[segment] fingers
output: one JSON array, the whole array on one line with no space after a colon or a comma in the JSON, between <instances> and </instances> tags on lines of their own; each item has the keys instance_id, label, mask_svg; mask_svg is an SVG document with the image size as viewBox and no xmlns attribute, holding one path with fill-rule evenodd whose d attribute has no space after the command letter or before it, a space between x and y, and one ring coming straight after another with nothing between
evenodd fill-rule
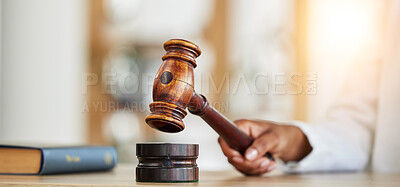
<instances>
[{"instance_id":1,"label":"fingers","mask_svg":"<svg viewBox=\"0 0 400 187\"><path fill-rule=\"evenodd\" d=\"M245 134L250 135L251 121L249 120L242 119L238 120L234 121L234 122L240 130L242 130Z\"/></svg>"},{"instance_id":2,"label":"fingers","mask_svg":"<svg viewBox=\"0 0 400 187\"><path fill-rule=\"evenodd\" d=\"M260 175L267 172L272 171L276 166L275 162L271 161L268 159L264 157L258 159L253 161L246 160L239 152L229 147L229 146L222 138L218 138L218 141L220 145L224 155L228 158L228 162L232 164L237 170L247 175Z\"/></svg>"},{"instance_id":3,"label":"fingers","mask_svg":"<svg viewBox=\"0 0 400 187\"><path fill-rule=\"evenodd\" d=\"M243 119L242 119L234 121L234 122L237 126L240 129L248 135L252 137L252 138L256 138L266 131L271 127L271 123L266 121L259 121Z\"/></svg>"},{"instance_id":4,"label":"fingers","mask_svg":"<svg viewBox=\"0 0 400 187\"><path fill-rule=\"evenodd\" d=\"M227 158L237 157L241 157L243 159L241 154L237 151L231 148L227 143L227 142L220 137L219 136L218 141L219 143L223 153Z\"/></svg>"},{"instance_id":5,"label":"fingers","mask_svg":"<svg viewBox=\"0 0 400 187\"><path fill-rule=\"evenodd\" d=\"M228 159L229 163L230 163L238 170L243 173L247 175L260 175L267 172L271 171L276 168L276 163L263 156L267 153L267 152L274 149L279 143L277 135L274 133L273 128L274 124L267 121L240 120L239 120L233 122L244 132L250 136L255 139L251 146L246 150L244 158L238 151L233 149L221 138L218 139L218 141L224 154Z\"/></svg>"},{"instance_id":6,"label":"fingers","mask_svg":"<svg viewBox=\"0 0 400 187\"><path fill-rule=\"evenodd\" d=\"M250 161L255 160L259 158L264 157L265 154L270 151L274 149L273 148L277 146L279 142L278 139L277 135L273 132L269 131L266 131L266 132L256 139L254 141L250 147L246 150L245 154L245 158Z\"/></svg>"},{"instance_id":7,"label":"fingers","mask_svg":"<svg viewBox=\"0 0 400 187\"><path fill-rule=\"evenodd\" d=\"M236 157L232 158L234 159L228 159L229 162L238 170L243 173L247 175L260 175L271 171L276 168L276 166L275 162L271 161L268 159L264 157L261 158L253 161L249 161L244 159L237 160L235 159Z\"/></svg>"}]
</instances>

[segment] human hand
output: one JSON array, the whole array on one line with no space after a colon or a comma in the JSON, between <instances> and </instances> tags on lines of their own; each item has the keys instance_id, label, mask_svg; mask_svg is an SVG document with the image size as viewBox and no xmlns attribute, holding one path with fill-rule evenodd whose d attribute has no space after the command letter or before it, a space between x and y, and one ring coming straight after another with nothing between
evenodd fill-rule
<instances>
[{"instance_id":1,"label":"human hand","mask_svg":"<svg viewBox=\"0 0 400 187\"><path fill-rule=\"evenodd\" d=\"M244 156L237 151L229 147L229 145L220 137L218 141L224 154L228 159L229 162L239 171L247 175L260 175L273 170L276 168L276 163L263 156L268 152L271 153L275 158L279 158L286 162L289 161L299 161L311 152L312 148L303 132L297 127L289 125L279 125L273 122L257 120L238 120L233 122L243 131L254 139L254 141L250 147L245 152Z\"/></svg>"}]
</instances>

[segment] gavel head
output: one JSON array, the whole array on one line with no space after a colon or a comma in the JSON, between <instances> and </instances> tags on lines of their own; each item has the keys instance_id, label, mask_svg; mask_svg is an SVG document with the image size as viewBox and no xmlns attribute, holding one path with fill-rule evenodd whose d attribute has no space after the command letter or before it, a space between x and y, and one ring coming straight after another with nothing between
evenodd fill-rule
<instances>
[{"instance_id":1,"label":"gavel head","mask_svg":"<svg viewBox=\"0 0 400 187\"><path fill-rule=\"evenodd\" d=\"M194 92L194 85L193 70L196 66L196 62L195 59L202 53L198 46L188 41L180 39L172 39L164 43L164 49L166 50L166 54L162 58L163 62L155 77L153 87L153 103L150 104L150 108L151 114L145 118L146 123L153 128L166 132L179 132L183 130L185 126L182 120L187 114L186 109Z\"/></svg>"}]
</instances>

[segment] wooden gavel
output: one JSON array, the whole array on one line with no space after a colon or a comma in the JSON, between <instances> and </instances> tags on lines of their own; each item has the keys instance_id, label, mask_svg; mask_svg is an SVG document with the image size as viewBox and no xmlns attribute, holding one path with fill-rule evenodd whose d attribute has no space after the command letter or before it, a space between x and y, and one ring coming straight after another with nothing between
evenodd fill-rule
<instances>
[{"instance_id":1,"label":"wooden gavel","mask_svg":"<svg viewBox=\"0 0 400 187\"><path fill-rule=\"evenodd\" d=\"M193 70L197 65L195 60L201 53L200 47L188 41L180 39L172 39L164 43L164 48L167 52L162 58L163 62L156 75L153 86L153 103L149 104L151 113L145 119L146 123L153 128L157 129L164 132L179 132L184 130L185 126L182 120L187 115L186 108L192 113L199 116L207 123L228 143L230 147L238 151L243 154L252 143L253 139L242 131L235 125L211 106L203 95L199 94L194 91L194 81ZM266 156L273 160L271 155L267 152Z\"/></svg>"}]
</instances>

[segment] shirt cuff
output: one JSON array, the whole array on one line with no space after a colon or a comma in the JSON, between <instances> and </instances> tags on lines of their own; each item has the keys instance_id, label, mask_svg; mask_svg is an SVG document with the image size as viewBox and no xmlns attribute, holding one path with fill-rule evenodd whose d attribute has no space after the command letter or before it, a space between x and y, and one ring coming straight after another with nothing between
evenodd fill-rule
<instances>
[{"instance_id":1,"label":"shirt cuff","mask_svg":"<svg viewBox=\"0 0 400 187\"><path fill-rule=\"evenodd\" d=\"M281 160L277 160L277 164L279 169L286 173L292 173L309 172L317 170L322 167L316 162L316 161L321 158L320 155L326 153L327 148L323 143L319 143L318 146L316 144L322 140L319 134L315 132L311 125L298 121L292 121L287 124L290 125L295 126L299 128L306 136L312 148L312 151L305 157L302 160L298 161L284 162Z\"/></svg>"}]
</instances>

